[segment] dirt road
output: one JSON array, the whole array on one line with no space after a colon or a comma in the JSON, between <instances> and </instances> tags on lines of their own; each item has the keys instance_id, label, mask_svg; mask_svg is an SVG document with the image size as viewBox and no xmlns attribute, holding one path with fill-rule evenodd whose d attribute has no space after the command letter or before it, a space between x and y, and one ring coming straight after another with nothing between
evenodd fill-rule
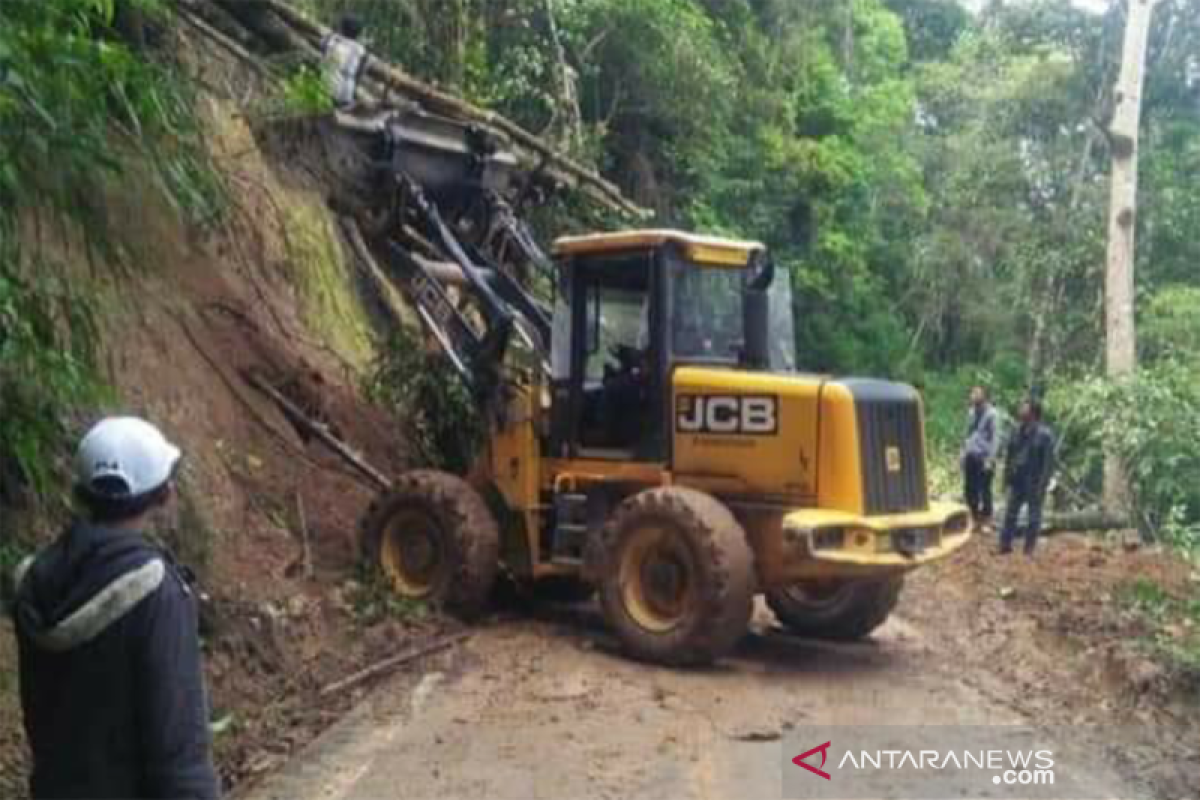
<instances>
[{"instance_id":1,"label":"dirt road","mask_svg":"<svg viewBox=\"0 0 1200 800\"><path fill-rule=\"evenodd\" d=\"M792 638L774 628L769 614L760 608L753 631L732 659L706 672L667 670L630 662L617 654L594 609L587 606L542 613L539 618L502 621L478 630L467 645L430 663L425 674L399 677L370 694L357 709L287 768L242 796L243 800L377 800L387 798L780 798L782 741L793 727L817 724L999 724L1031 721L1021 702L1022 687L993 677L961 657L939 624L954 617L936 611L951 597L928 578L912 587L911 596L870 642L833 645ZM1097 797L1132 798L1164 796L1110 773L1107 756L1097 753L1089 761L1062 765L1104 790Z\"/></svg>"}]
</instances>

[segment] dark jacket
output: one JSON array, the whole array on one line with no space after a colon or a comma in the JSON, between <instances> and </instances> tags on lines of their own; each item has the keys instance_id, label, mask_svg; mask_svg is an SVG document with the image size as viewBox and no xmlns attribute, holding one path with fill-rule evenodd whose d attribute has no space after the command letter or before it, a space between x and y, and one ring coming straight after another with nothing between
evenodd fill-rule
<instances>
[{"instance_id":1,"label":"dark jacket","mask_svg":"<svg viewBox=\"0 0 1200 800\"><path fill-rule=\"evenodd\" d=\"M1007 445L1005 469L1005 485L1015 490L1029 494L1041 495L1045 492L1054 469L1055 453L1055 440L1050 428L1040 421L1029 424L1022 424L1012 432Z\"/></svg>"},{"instance_id":2,"label":"dark jacket","mask_svg":"<svg viewBox=\"0 0 1200 800\"><path fill-rule=\"evenodd\" d=\"M13 611L19 650L20 686L25 726L33 757L31 791L34 798L159 798L212 800L220 795L212 762L207 700L203 683L194 593L169 555L134 533L77 522L63 536L17 570Z\"/></svg>"}]
</instances>

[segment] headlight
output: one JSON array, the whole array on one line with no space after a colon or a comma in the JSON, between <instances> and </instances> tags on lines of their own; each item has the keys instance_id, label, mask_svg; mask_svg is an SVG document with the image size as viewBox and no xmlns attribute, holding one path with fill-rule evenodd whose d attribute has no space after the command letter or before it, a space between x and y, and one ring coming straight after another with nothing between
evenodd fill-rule
<instances>
[{"instance_id":1,"label":"headlight","mask_svg":"<svg viewBox=\"0 0 1200 800\"><path fill-rule=\"evenodd\" d=\"M844 529L838 528L828 528L815 531L812 536L813 546L815 550L826 550L843 549L845 542L845 533Z\"/></svg>"}]
</instances>

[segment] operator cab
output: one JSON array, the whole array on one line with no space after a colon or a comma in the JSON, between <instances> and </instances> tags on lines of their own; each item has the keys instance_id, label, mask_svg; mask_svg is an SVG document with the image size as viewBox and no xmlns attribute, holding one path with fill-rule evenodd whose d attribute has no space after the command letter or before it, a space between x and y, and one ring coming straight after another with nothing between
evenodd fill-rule
<instances>
[{"instance_id":1,"label":"operator cab","mask_svg":"<svg viewBox=\"0 0 1200 800\"><path fill-rule=\"evenodd\" d=\"M553 420L549 455L566 458L603 458L665 462L669 460L670 376L676 366L694 364L720 367L782 371L795 369L790 285L785 275L777 277L762 245L661 230L649 230L562 238L555 243L554 254L559 265L552 337Z\"/></svg>"}]
</instances>

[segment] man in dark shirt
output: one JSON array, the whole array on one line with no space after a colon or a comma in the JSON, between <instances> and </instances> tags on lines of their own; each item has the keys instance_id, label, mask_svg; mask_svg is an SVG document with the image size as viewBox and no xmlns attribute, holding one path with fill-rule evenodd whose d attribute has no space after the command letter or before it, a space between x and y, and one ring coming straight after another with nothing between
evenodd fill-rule
<instances>
[{"instance_id":1,"label":"man in dark shirt","mask_svg":"<svg viewBox=\"0 0 1200 800\"><path fill-rule=\"evenodd\" d=\"M30 786L33 799L169 798L173 800L215 800L220 794L212 761L208 708L202 673L195 597L185 574L168 553L142 538L152 513L170 500L172 478L181 453L150 424L135 418L110 418L99 423L83 439L76 458L76 494L88 513L45 549L19 566L15 575L13 613L18 644L20 690L25 727L34 760Z\"/></svg>"},{"instance_id":2,"label":"man in dark shirt","mask_svg":"<svg viewBox=\"0 0 1200 800\"><path fill-rule=\"evenodd\" d=\"M1006 451L1005 482L1008 491L1005 518L1000 540L999 550L1001 554L1011 553L1021 507L1025 506L1028 510L1024 541L1024 553L1032 556L1040 530L1044 498L1054 467L1054 437L1049 427L1042 422L1042 407L1039 401L1031 399L1023 402L1019 414L1020 424L1010 437Z\"/></svg>"}]
</instances>

